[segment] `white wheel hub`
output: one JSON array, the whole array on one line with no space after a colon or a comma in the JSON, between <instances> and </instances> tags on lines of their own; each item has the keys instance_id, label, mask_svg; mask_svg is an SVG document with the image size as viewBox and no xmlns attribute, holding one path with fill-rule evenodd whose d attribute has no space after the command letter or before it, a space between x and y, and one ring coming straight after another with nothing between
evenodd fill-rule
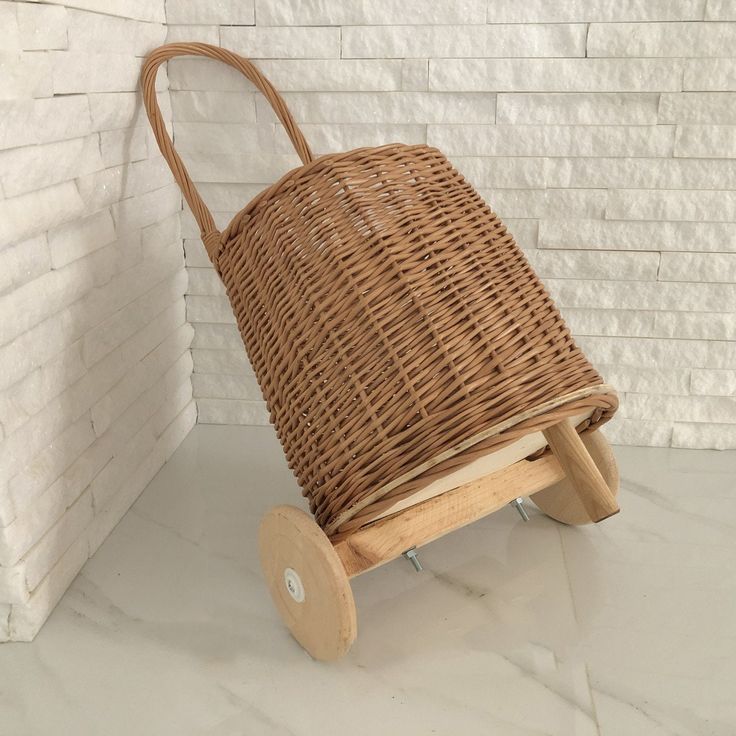
<instances>
[{"instance_id":1,"label":"white wheel hub","mask_svg":"<svg viewBox=\"0 0 736 736\"><path fill-rule=\"evenodd\" d=\"M288 566L284 571L284 582L287 590L295 602L302 603L305 599L305 592L303 584L297 572Z\"/></svg>"}]
</instances>

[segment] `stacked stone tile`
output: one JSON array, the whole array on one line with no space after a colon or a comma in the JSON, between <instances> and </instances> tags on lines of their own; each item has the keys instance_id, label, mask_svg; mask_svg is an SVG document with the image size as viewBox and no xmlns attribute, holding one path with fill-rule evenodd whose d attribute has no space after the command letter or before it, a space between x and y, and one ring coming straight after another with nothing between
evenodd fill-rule
<instances>
[{"instance_id":1,"label":"stacked stone tile","mask_svg":"<svg viewBox=\"0 0 736 736\"><path fill-rule=\"evenodd\" d=\"M0 78L0 497L0 641L31 639L73 578L191 428L197 416L191 390L191 327L186 323L184 296L186 283L180 227L181 198L151 136L136 87L144 54L166 40L164 2L91 0L71 4L0 3L3 37L3 73ZM163 74L161 98L169 99Z\"/></svg>"},{"instance_id":2,"label":"stacked stone tile","mask_svg":"<svg viewBox=\"0 0 736 736\"><path fill-rule=\"evenodd\" d=\"M226 6L190 0L168 1L170 37L219 43L254 59L282 92L316 153L396 141L427 142L444 150L507 222L552 292L586 353L622 394L622 409L606 430L613 442L682 447L736 447L736 80L736 18L732 3L716 0L654 0L650 2L473 0L429 2L402 0L386 2L267 0L239 4L237 20ZM176 142L204 196L222 224L252 196L298 162L267 104L233 71L199 59L170 64ZM194 388L202 423L266 423L267 416L241 346L228 304L187 213L183 224L189 273L188 316L194 327Z\"/></svg>"}]
</instances>

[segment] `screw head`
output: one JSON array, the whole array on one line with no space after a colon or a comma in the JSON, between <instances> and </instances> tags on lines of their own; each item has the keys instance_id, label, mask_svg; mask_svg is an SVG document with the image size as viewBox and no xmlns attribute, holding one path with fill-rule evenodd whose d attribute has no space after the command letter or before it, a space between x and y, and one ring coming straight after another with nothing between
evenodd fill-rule
<instances>
[{"instance_id":1,"label":"screw head","mask_svg":"<svg viewBox=\"0 0 736 736\"><path fill-rule=\"evenodd\" d=\"M298 574L294 569L287 567L284 571L284 582L287 590L294 601L301 604L305 599L305 590L302 582Z\"/></svg>"}]
</instances>

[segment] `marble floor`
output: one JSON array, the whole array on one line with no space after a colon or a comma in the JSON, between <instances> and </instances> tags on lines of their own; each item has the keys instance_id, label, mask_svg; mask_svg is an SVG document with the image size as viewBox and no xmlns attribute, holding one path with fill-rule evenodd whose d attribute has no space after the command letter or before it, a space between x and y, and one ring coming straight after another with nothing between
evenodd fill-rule
<instances>
[{"instance_id":1,"label":"marble floor","mask_svg":"<svg viewBox=\"0 0 736 736\"><path fill-rule=\"evenodd\" d=\"M397 735L512 736L551 734L563 736L733 736L736 732L736 453L616 447L622 474L621 514L596 527L568 528L545 518L528 503L531 520L525 524L511 507L421 549L424 572L416 573L403 558L352 581L359 617L359 637L345 660L330 665L313 662L288 635L275 612L259 572L255 534L260 517L272 504L302 501L270 428L197 426L83 570L33 643L0 645L0 735L147 736Z\"/></svg>"}]
</instances>

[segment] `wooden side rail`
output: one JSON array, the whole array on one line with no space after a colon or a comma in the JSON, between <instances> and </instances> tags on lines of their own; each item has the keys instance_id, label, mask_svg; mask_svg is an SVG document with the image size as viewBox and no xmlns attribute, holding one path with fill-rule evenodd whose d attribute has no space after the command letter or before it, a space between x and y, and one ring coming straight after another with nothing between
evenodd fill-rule
<instances>
[{"instance_id":1,"label":"wooden side rail","mask_svg":"<svg viewBox=\"0 0 736 736\"><path fill-rule=\"evenodd\" d=\"M553 453L562 467L569 481L591 520L597 523L619 512L619 507L614 494L608 486L580 437L569 419L543 430L544 435Z\"/></svg>"},{"instance_id":2,"label":"wooden side rail","mask_svg":"<svg viewBox=\"0 0 736 736\"><path fill-rule=\"evenodd\" d=\"M391 516L380 519L341 538L333 539L334 547L344 566L348 576L353 577L398 557L409 548L421 546L481 518L511 502L519 496L530 495L564 478L564 472L555 457L549 455L534 461L521 460L488 476L427 500Z\"/></svg>"}]
</instances>

